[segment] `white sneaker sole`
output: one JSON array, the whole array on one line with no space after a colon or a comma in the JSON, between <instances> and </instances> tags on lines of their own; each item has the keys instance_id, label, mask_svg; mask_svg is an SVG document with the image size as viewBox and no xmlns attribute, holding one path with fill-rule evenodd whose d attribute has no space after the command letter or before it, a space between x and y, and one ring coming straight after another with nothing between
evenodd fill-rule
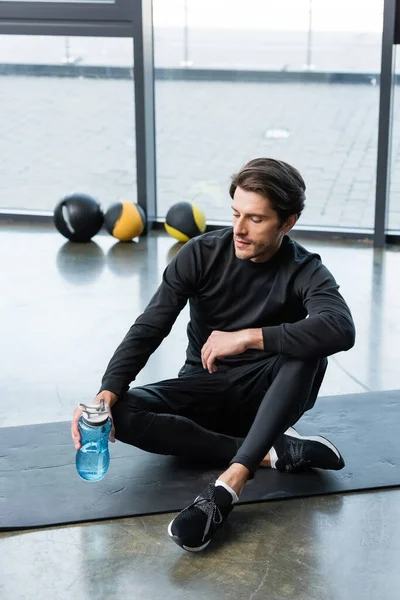
<instances>
[{"instance_id":1,"label":"white sneaker sole","mask_svg":"<svg viewBox=\"0 0 400 600\"><path fill-rule=\"evenodd\" d=\"M172 534L172 529L171 531L173 520L169 523L168 529L168 533L175 543L187 551L192 552L199 552L205 549L209 544L211 540L210 540L204 544L198 547L188 547L181 543L180 539Z\"/></svg>"},{"instance_id":2,"label":"white sneaker sole","mask_svg":"<svg viewBox=\"0 0 400 600\"><path fill-rule=\"evenodd\" d=\"M338 459L342 458L338 450L330 441L325 438L321 436L303 436L298 433L293 427L290 427L284 434L299 439L314 441L318 442L324 445L333 451L338 458Z\"/></svg>"}]
</instances>

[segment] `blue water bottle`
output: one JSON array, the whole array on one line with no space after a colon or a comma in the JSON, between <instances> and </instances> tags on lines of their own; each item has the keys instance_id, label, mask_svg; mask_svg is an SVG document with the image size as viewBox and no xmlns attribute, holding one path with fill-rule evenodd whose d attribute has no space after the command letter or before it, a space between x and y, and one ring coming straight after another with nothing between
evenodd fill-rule
<instances>
[{"instance_id":1,"label":"blue water bottle","mask_svg":"<svg viewBox=\"0 0 400 600\"><path fill-rule=\"evenodd\" d=\"M83 404L79 404L82 414L78 422L78 426L81 437L81 447L76 454L76 468L78 473L81 478L87 481L99 481L104 477L108 469L110 460L108 445L108 439L112 426L112 422L103 399L101 399L99 404L87 405Z\"/></svg>"}]
</instances>

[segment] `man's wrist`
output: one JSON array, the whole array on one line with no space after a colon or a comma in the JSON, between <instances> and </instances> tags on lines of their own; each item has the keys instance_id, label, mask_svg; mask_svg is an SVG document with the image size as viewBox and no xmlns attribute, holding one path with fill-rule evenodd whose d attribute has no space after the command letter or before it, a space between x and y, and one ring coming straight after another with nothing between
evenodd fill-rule
<instances>
[{"instance_id":1,"label":"man's wrist","mask_svg":"<svg viewBox=\"0 0 400 600\"><path fill-rule=\"evenodd\" d=\"M118 399L118 395L113 392L107 390L103 390L103 391L99 393L97 397L99 401L103 398L106 404L107 404L111 407L116 403Z\"/></svg>"},{"instance_id":2,"label":"man's wrist","mask_svg":"<svg viewBox=\"0 0 400 600\"><path fill-rule=\"evenodd\" d=\"M247 334L247 349L254 349L263 350L264 346L263 337L261 328L254 329L250 329L246 330Z\"/></svg>"}]
</instances>

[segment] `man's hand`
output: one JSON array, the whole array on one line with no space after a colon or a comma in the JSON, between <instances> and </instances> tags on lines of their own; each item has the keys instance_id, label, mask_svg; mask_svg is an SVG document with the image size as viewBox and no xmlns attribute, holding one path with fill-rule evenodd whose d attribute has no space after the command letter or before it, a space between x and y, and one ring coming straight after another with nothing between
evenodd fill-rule
<instances>
[{"instance_id":1,"label":"man's hand","mask_svg":"<svg viewBox=\"0 0 400 600\"><path fill-rule=\"evenodd\" d=\"M259 349L263 349L262 329L246 329L235 332L231 332L213 331L202 348L201 355L203 367L211 373L216 372L217 368L215 365L215 359L221 359L227 356L237 355L242 353L251 348Z\"/></svg>"},{"instance_id":2,"label":"man's hand","mask_svg":"<svg viewBox=\"0 0 400 600\"><path fill-rule=\"evenodd\" d=\"M76 407L74 411L73 417L71 425L71 431L72 437L76 450L79 450L81 446L80 439L80 434L78 426L78 422L82 412L80 408ZM118 396L110 391L104 390L97 395L93 401L93 403L100 403L100 400L103 398L110 417L112 421L112 417L111 408L118 399ZM115 442L115 430L113 422L112 424L112 428L110 432L109 439L111 442Z\"/></svg>"}]
</instances>

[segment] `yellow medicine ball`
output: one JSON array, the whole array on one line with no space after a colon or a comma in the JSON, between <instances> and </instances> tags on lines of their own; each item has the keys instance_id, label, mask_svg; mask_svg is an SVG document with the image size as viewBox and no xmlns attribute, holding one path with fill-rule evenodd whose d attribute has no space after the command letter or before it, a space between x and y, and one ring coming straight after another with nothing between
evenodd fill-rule
<instances>
[{"instance_id":1,"label":"yellow medicine ball","mask_svg":"<svg viewBox=\"0 0 400 600\"><path fill-rule=\"evenodd\" d=\"M139 236L143 233L146 223L146 218L145 213L141 206L130 201L119 201L110 206L104 216L104 225L107 231L113 236L121 241L130 241L134 238Z\"/></svg>"},{"instance_id":2,"label":"yellow medicine ball","mask_svg":"<svg viewBox=\"0 0 400 600\"><path fill-rule=\"evenodd\" d=\"M186 242L190 239L195 237L205 232L206 228L206 221L204 212L194 203L184 202L178 202L169 209L166 216L165 227L166 231L174 238L181 242Z\"/></svg>"}]
</instances>

